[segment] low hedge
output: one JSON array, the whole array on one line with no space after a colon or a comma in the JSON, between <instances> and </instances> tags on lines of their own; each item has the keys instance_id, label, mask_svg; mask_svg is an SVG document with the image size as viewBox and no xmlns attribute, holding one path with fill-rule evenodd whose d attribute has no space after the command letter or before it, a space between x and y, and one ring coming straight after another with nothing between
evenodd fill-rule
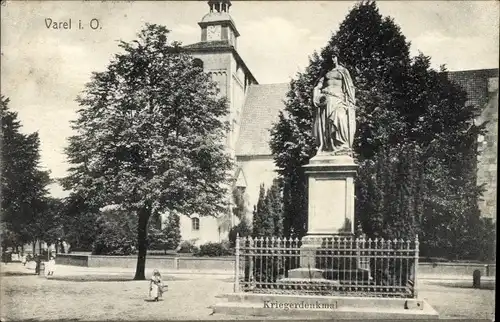
<instances>
[{"instance_id":1,"label":"low hedge","mask_svg":"<svg viewBox=\"0 0 500 322\"><path fill-rule=\"evenodd\" d=\"M200 246L198 252L194 253L195 256L200 256L200 257L204 256L211 257L219 257L231 255L233 254L232 250L229 247L228 242L216 243L209 242Z\"/></svg>"}]
</instances>

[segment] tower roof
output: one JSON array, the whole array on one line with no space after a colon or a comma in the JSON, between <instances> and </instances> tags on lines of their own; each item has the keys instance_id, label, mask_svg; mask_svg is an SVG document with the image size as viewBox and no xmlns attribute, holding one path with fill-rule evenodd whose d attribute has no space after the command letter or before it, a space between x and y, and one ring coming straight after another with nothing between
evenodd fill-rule
<instances>
[{"instance_id":1,"label":"tower roof","mask_svg":"<svg viewBox=\"0 0 500 322\"><path fill-rule=\"evenodd\" d=\"M233 20L229 14L229 9L231 5L231 0L210 0L207 2L209 6L209 13L206 14L198 24L203 28L208 25L217 25L215 24L224 25L229 25L233 30L236 37L240 35L236 28L236 26Z\"/></svg>"}]
</instances>

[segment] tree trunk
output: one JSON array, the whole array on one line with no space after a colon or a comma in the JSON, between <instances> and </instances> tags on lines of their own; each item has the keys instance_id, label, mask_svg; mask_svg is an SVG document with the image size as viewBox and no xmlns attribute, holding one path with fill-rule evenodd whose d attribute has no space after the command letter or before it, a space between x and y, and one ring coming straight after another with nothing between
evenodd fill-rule
<instances>
[{"instance_id":1,"label":"tree trunk","mask_svg":"<svg viewBox=\"0 0 500 322\"><path fill-rule=\"evenodd\" d=\"M34 256L36 253L36 241L35 239L32 243L32 255Z\"/></svg>"},{"instance_id":2,"label":"tree trunk","mask_svg":"<svg viewBox=\"0 0 500 322\"><path fill-rule=\"evenodd\" d=\"M138 211L138 256L135 276L133 280L145 280L145 268L147 249L147 228L149 219L151 215L151 209L147 206Z\"/></svg>"}]
</instances>

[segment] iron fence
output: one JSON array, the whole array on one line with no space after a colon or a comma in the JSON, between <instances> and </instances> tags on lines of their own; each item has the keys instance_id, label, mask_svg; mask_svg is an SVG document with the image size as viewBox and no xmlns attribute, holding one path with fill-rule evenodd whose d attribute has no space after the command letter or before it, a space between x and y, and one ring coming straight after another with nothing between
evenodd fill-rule
<instances>
[{"instance_id":1,"label":"iron fence","mask_svg":"<svg viewBox=\"0 0 500 322\"><path fill-rule=\"evenodd\" d=\"M238 235L236 243L235 292L328 295L417 298L417 273L419 250L418 235L414 241L398 239L391 240L356 238L349 236L340 236L297 239L287 238L256 238L246 237L241 239Z\"/></svg>"}]
</instances>

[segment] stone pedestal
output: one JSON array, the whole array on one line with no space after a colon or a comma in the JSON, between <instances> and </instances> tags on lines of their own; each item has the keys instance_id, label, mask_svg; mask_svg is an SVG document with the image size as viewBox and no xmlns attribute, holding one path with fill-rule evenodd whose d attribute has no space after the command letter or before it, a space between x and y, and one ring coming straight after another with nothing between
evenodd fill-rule
<instances>
[{"instance_id":1,"label":"stone pedestal","mask_svg":"<svg viewBox=\"0 0 500 322\"><path fill-rule=\"evenodd\" d=\"M323 270L316 267L316 253L322 242L323 238L341 235L352 235L354 231L354 181L357 167L352 157L346 155L342 156L337 156L325 153L318 155L311 159L309 164L303 167L308 178L308 233L302 240L302 245L300 249L300 268L289 270L289 279L306 279L325 282L325 275Z\"/></svg>"},{"instance_id":2,"label":"stone pedestal","mask_svg":"<svg viewBox=\"0 0 500 322\"><path fill-rule=\"evenodd\" d=\"M354 180L356 173L357 167L352 157L346 155L342 156L336 156L328 154L321 154L312 158L309 164L304 166L306 175L308 176L308 236L329 236L341 234L345 234L349 235L354 233L354 203L355 191Z\"/></svg>"}]
</instances>

